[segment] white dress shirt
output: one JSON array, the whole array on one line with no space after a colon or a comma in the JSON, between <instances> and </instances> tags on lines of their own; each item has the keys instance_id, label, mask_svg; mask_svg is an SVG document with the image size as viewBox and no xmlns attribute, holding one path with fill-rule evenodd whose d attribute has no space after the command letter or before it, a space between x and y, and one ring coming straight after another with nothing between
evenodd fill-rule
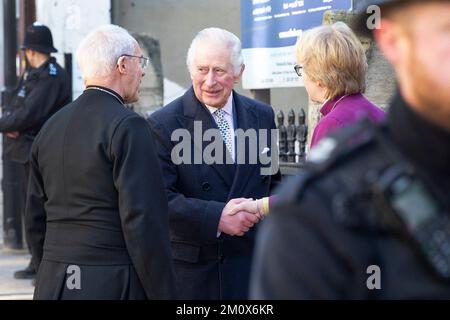
<instances>
[{"instance_id":1,"label":"white dress shirt","mask_svg":"<svg viewBox=\"0 0 450 320\"><path fill-rule=\"evenodd\" d=\"M228 122L232 137L231 142L231 152L231 156L234 162L236 161L235 158L235 140L233 114L233 93L231 93L225 105L222 109L224 111L225 115L225 120ZM214 113L218 108L213 107L206 105L206 106L211 113L217 123L217 119L215 114Z\"/></svg>"}]
</instances>

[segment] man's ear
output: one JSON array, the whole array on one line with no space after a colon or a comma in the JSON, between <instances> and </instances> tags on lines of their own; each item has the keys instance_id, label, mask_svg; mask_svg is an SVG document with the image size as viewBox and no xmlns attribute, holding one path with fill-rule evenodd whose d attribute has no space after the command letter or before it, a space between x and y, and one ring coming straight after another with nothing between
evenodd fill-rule
<instances>
[{"instance_id":1,"label":"man's ear","mask_svg":"<svg viewBox=\"0 0 450 320\"><path fill-rule=\"evenodd\" d=\"M126 66L126 61L125 57L121 56L118 60L116 67L122 75L127 73Z\"/></svg>"},{"instance_id":2,"label":"man's ear","mask_svg":"<svg viewBox=\"0 0 450 320\"><path fill-rule=\"evenodd\" d=\"M240 79L241 80L243 73L245 69L245 64L242 64L239 74L236 76L234 76L234 80L235 84L239 83Z\"/></svg>"}]
</instances>

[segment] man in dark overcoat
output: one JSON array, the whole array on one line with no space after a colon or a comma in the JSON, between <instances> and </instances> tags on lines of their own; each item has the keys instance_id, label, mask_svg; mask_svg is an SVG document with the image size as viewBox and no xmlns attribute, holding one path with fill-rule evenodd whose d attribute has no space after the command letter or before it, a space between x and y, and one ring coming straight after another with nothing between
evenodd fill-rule
<instances>
[{"instance_id":1,"label":"man in dark overcoat","mask_svg":"<svg viewBox=\"0 0 450 320\"><path fill-rule=\"evenodd\" d=\"M43 128L32 147L31 168L26 217L32 252L40 260L34 299L169 299L174 297L173 274L169 240L167 201L160 167L150 129L146 120L126 107L125 103L138 101L139 86L149 59L143 57L138 43L127 31L117 26L107 25L92 31L81 43L77 51L77 60L87 88L73 103L54 115Z\"/></svg>"}]
</instances>

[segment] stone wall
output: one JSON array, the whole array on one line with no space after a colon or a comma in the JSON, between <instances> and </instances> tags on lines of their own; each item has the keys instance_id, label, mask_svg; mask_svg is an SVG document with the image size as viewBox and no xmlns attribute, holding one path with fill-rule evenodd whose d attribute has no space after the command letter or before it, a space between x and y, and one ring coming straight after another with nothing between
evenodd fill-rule
<instances>
[{"instance_id":1,"label":"stone wall","mask_svg":"<svg viewBox=\"0 0 450 320\"><path fill-rule=\"evenodd\" d=\"M161 107L164 103L164 80L161 59L161 54L159 41L145 33L140 33L138 34L133 34L141 47L142 53L145 57L149 57L150 61L148 67L145 71L146 75L142 80L142 83L140 87L140 96L139 101L133 104L133 110L145 116Z\"/></svg>"}]
</instances>

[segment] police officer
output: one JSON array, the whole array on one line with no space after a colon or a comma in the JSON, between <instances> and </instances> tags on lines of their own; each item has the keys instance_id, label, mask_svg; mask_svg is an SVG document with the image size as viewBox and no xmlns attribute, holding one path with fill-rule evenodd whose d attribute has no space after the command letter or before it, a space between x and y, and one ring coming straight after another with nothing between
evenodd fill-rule
<instances>
[{"instance_id":1,"label":"police officer","mask_svg":"<svg viewBox=\"0 0 450 320\"><path fill-rule=\"evenodd\" d=\"M71 90L67 74L50 54L58 51L54 48L51 30L43 25L36 23L27 28L24 42L21 48L25 53L28 67L20 79L10 105L4 110L0 121L0 132L4 133L5 143L3 153L4 159L14 162L18 169L20 184L20 210L23 214L25 208L26 194L28 178L28 160L33 140L45 122L59 109L70 102ZM36 273L33 258L29 266L24 270L17 271L14 275L17 279L33 278Z\"/></svg>"},{"instance_id":2,"label":"police officer","mask_svg":"<svg viewBox=\"0 0 450 320\"><path fill-rule=\"evenodd\" d=\"M379 0L359 2L362 13L358 17L359 28L372 36L381 50L394 67L398 81L398 93L391 103L386 123L378 127L363 122L323 140L311 153L305 168L299 175L279 191L279 200L260 230L252 274L251 297L258 299L369 299L450 298L450 54L450 1ZM374 3L382 10L379 28L371 29L376 7L365 9Z\"/></svg>"}]
</instances>

